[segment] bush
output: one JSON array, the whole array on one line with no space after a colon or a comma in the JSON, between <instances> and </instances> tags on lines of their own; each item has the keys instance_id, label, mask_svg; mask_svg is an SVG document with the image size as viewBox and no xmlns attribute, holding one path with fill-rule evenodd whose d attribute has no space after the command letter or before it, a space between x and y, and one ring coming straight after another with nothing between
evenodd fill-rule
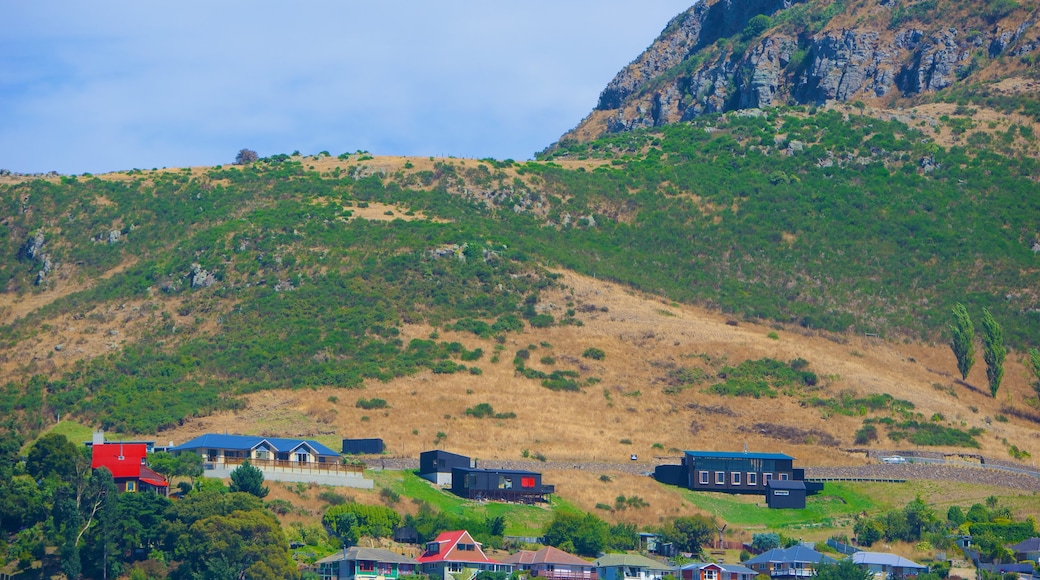
<instances>
[{"instance_id":1,"label":"bush","mask_svg":"<svg viewBox=\"0 0 1040 580\"><path fill-rule=\"evenodd\" d=\"M582 357L591 359L596 360L603 360L605 357L605 352L598 348L593 347L589 347L582 352Z\"/></svg>"},{"instance_id":2,"label":"bush","mask_svg":"<svg viewBox=\"0 0 1040 580\"><path fill-rule=\"evenodd\" d=\"M355 406L362 409L368 410L389 408L387 401L379 398L373 398L369 399L358 399Z\"/></svg>"}]
</instances>

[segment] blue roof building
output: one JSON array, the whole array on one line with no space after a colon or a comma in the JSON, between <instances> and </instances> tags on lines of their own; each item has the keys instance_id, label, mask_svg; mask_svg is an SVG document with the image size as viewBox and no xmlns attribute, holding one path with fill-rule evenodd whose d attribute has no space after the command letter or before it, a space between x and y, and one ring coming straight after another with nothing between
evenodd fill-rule
<instances>
[{"instance_id":1,"label":"blue roof building","mask_svg":"<svg viewBox=\"0 0 1040 580\"><path fill-rule=\"evenodd\" d=\"M878 578L898 580L904 578L916 576L928 571L928 567L891 553L861 552L854 553L851 557L853 562L858 566L871 572Z\"/></svg>"},{"instance_id":2,"label":"blue roof building","mask_svg":"<svg viewBox=\"0 0 1040 580\"><path fill-rule=\"evenodd\" d=\"M285 481L309 482L365 488L373 488L373 481L363 479L363 465L345 464L338 452L314 440L239 435L205 434L168 450L172 453L199 453L202 457L206 475L210 477L227 478L233 470L245 461L262 470L266 479Z\"/></svg>"},{"instance_id":3,"label":"blue roof building","mask_svg":"<svg viewBox=\"0 0 1040 580\"><path fill-rule=\"evenodd\" d=\"M816 570L820 564L835 564L836 560L804 545L799 544L788 548L776 548L763 553L745 562L744 565L760 574L764 574L773 578L808 578L816 575Z\"/></svg>"}]
</instances>

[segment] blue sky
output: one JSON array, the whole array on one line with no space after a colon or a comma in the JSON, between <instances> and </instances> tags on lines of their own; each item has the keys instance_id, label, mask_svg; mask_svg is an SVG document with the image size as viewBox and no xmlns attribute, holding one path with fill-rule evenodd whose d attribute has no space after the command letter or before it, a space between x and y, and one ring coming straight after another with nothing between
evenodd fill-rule
<instances>
[{"instance_id":1,"label":"blue sky","mask_svg":"<svg viewBox=\"0 0 1040 580\"><path fill-rule=\"evenodd\" d=\"M693 0L501 1L492 0L271 2L267 1L93 2L5 2L4 34L0 37L0 167L23 173L52 171L75 173L228 163L245 146L264 156L298 150L305 154L367 150L374 154L529 159L589 114L606 83L650 44L671 18L692 5Z\"/></svg>"}]
</instances>

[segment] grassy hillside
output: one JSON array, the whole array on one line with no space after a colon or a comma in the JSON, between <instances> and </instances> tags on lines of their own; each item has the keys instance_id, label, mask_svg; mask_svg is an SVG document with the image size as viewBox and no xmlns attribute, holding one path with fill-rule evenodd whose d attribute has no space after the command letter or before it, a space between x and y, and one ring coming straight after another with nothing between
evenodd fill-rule
<instances>
[{"instance_id":1,"label":"grassy hillside","mask_svg":"<svg viewBox=\"0 0 1040 580\"><path fill-rule=\"evenodd\" d=\"M10 426L32 432L67 414L110 430L182 436L227 421L234 430L327 437L376 432L405 454L435 443L456 445L477 455L573 457L673 454L697 439L794 446L821 464L852 460L832 451L855 443L857 431L872 424L879 437L863 443L881 447L911 443L1007 453L1010 446L1040 453L1030 435L1037 417L1030 376L1020 362L1024 347L1037 343L1036 196L1035 140L1030 128L1010 118L980 127L952 107L938 117L910 111L895 118L868 117L860 110L780 110L722 117L575 146L538 162L371 158L368 154L270 158L250 166L151 171L18 182L0 186L7 213L1 271L5 391L0 410ZM954 382L952 355L917 341L941 342L950 307L963 301L974 316L987 306L1005 326L1012 351L1005 385L995 400L987 395L981 361L966 383ZM489 403L499 418L477 419L465 411ZM544 422L543 410L556 409L566 420ZM489 428L498 438L493 446L479 445Z\"/></svg>"}]
</instances>

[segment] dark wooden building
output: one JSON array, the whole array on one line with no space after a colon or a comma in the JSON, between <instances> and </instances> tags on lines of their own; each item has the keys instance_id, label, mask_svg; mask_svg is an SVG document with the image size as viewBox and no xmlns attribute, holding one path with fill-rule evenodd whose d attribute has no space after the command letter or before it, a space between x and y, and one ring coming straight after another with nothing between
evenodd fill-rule
<instances>
[{"instance_id":1,"label":"dark wooden building","mask_svg":"<svg viewBox=\"0 0 1040 580\"><path fill-rule=\"evenodd\" d=\"M452 478L451 491L458 496L469 499L504 501L527 503L544 502L555 490L553 485L543 485L541 473L519 470L457 468L452 468Z\"/></svg>"},{"instance_id":2,"label":"dark wooden building","mask_svg":"<svg viewBox=\"0 0 1040 580\"><path fill-rule=\"evenodd\" d=\"M804 481L804 470L793 468L794 457L779 453L726 452L710 451L685 451L681 465L662 465L655 468L655 476L659 481L701 491L765 495L770 481ZM804 482L806 493L811 494L822 490L822 483Z\"/></svg>"},{"instance_id":3,"label":"dark wooden building","mask_svg":"<svg viewBox=\"0 0 1040 580\"><path fill-rule=\"evenodd\" d=\"M383 454L385 447L383 440L379 438L362 438L360 439L342 439L342 453L351 455L362 454Z\"/></svg>"},{"instance_id":4,"label":"dark wooden building","mask_svg":"<svg viewBox=\"0 0 1040 580\"><path fill-rule=\"evenodd\" d=\"M774 509L804 509L806 506L806 498L807 490L805 481L783 480L770 480L766 487L766 502L768 507Z\"/></svg>"},{"instance_id":5,"label":"dark wooden building","mask_svg":"<svg viewBox=\"0 0 1040 580\"><path fill-rule=\"evenodd\" d=\"M447 486L452 486L452 468L470 468L474 465L469 457L440 450L431 450L420 453L420 461L419 476L440 485Z\"/></svg>"}]
</instances>

